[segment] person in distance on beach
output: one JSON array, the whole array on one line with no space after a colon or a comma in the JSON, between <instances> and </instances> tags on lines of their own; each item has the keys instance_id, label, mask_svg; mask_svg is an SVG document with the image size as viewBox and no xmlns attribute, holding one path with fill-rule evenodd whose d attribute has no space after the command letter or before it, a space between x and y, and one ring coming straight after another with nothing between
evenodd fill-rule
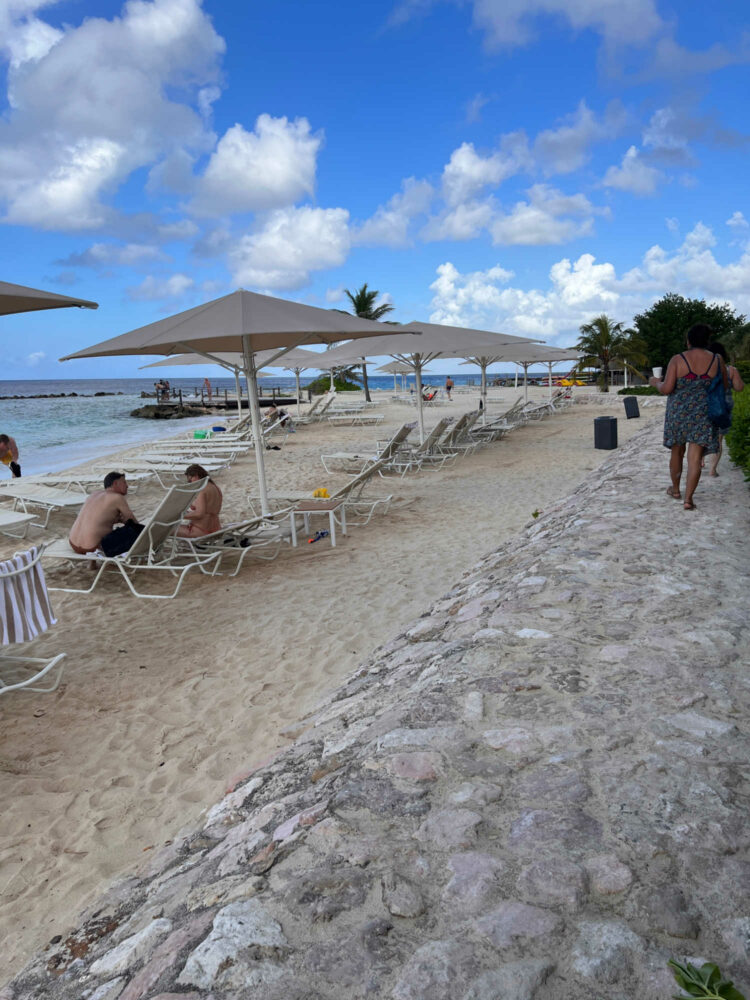
<instances>
[{"instance_id":1,"label":"person in distance on beach","mask_svg":"<svg viewBox=\"0 0 750 1000\"><path fill-rule=\"evenodd\" d=\"M112 549L118 547L118 542L126 547L119 547L119 552L127 551L139 532L140 527L125 498L128 491L128 486L124 472L109 472L104 479L104 489L91 494L84 503L70 531L69 540L71 547L76 553L83 554L94 552L101 548L104 540L116 536ZM117 554L106 545L106 554ZM122 528L115 530L115 525L122 525ZM117 536L117 532L128 532L124 534Z\"/></svg>"},{"instance_id":2,"label":"person in distance on beach","mask_svg":"<svg viewBox=\"0 0 750 1000\"><path fill-rule=\"evenodd\" d=\"M706 324L696 324L687 331L687 350L670 358L663 380L652 376L648 382L662 394L668 396L664 425L664 446L671 450L669 465L671 484L667 489L667 495L678 500L682 499L680 487L685 452L687 446L687 473L683 506L685 510L696 510L693 495L701 476L701 464L704 454L715 454L719 449L718 430L708 417L708 391L713 378L719 371L724 375L725 387L728 383L724 362L717 354L707 349L712 337L712 330Z\"/></svg>"},{"instance_id":3,"label":"person in distance on beach","mask_svg":"<svg viewBox=\"0 0 750 1000\"><path fill-rule=\"evenodd\" d=\"M181 524L176 533L178 537L199 537L220 530L221 526L219 518L223 500L222 492L203 467L198 464L192 464L186 468L185 476L189 484L206 479L206 485L196 496L193 502L184 515L187 523Z\"/></svg>"},{"instance_id":4,"label":"person in distance on beach","mask_svg":"<svg viewBox=\"0 0 750 1000\"><path fill-rule=\"evenodd\" d=\"M451 399L451 392L454 387L454 382L450 375L446 377L445 384L445 390L447 397L450 402Z\"/></svg>"},{"instance_id":5,"label":"person in distance on beach","mask_svg":"<svg viewBox=\"0 0 750 1000\"><path fill-rule=\"evenodd\" d=\"M729 364L726 350L720 342L713 342L708 346L710 351L719 355L725 362L727 378L729 384L726 390L726 399L730 414L734 405L733 391L740 392L744 390L745 385L737 369ZM710 477L718 477L717 467L722 454L723 439L727 430L719 434L719 448L717 453L711 455L709 459ZM701 465L705 468L705 459Z\"/></svg>"},{"instance_id":6,"label":"person in distance on beach","mask_svg":"<svg viewBox=\"0 0 750 1000\"><path fill-rule=\"evenodd\" d=\"M0 461L9 467L13 478L21 478L21 468L19 462L19 453L17 444L15 439L4 433L0 435Z\"/></svg>"}]
</instances>

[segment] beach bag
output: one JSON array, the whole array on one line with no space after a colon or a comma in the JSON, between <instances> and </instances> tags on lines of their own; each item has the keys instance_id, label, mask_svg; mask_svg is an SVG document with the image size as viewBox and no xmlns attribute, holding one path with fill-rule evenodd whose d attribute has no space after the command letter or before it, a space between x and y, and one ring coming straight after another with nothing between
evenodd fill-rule
<instances>
[{"instance_id":1,"label":"beach bag","mask_svg":"<svg viewBox=\"0 0 750 1000\"><path fill-rule=\"evenodd\" d=\"M708 418L721 432L727 430L731 422L731 414L727 402L724 381L720 370L712 380L708 390Z\"/></svg>"},{"instance_id":2,"label":"beach bag","mask_svg":"<svg viewBox=\"0 0 750 1000\"><path fill-rule=\"evenodd\" d=\"M130 518L122 527L114 529L102 538L99 547L107 557L113 557L127 552L144 529L143 525Z\"/></svg>"}]
</instances>

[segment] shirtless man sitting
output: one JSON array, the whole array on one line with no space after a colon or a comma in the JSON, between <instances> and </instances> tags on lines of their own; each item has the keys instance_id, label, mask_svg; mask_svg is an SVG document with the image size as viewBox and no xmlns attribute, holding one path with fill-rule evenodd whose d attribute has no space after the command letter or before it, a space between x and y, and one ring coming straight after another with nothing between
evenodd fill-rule
<instances>
[{"instance_id":1,"label":"shirtless man sitting","mask_svg":"<svg viewBox=\"0 0 750 1000\"><path fill-rule=\"evenodd\" d=\"M97 550L103 538L111 532L116 524L124 524L130 520L136 520L125 498L129 488L124 473L109 472L104 479L104 489L91 494L84 503L72 527L69 537L70 546L76 553L85 554Z\"/></svg>"},{"instance_id":2,"label":"shirtless man sitting","mask_svg":"<svg viewBox=\"0 0 750 1000\"><path fill-rule=\"evenodd\" d=\"M187 522L180 525L176 533L178 537L196 538L220 530L221 526L219 518L223 500L222 492L203 467L197 464L192 464L186 468L186 478L189 483L206 480L206 485L197 495L188 509L183 516Z\"/></svg>"}]
</instances>

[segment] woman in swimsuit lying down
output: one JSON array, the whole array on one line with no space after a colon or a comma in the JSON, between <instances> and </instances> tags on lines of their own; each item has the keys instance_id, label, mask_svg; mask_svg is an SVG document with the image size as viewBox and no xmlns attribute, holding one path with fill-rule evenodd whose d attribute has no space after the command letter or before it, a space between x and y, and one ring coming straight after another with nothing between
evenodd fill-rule
<instances>
[{"instance_id":1,"label":"woman in swimsuit lying down","mask_svg":"<svg viewBox=\"0 0 750 1000\"><path fill-rule=\"evenodd\" d=\"M188 482L195 482L203 479L207 480L205 487L197 494L193 502L184 515L186 523L181 524L177 531L177 537L199 537L220 530L221 526L219 518L223 499L222 493L203 467L197 464L191 464L186 470L185 475Z\"/></svg>"}]
</instances>

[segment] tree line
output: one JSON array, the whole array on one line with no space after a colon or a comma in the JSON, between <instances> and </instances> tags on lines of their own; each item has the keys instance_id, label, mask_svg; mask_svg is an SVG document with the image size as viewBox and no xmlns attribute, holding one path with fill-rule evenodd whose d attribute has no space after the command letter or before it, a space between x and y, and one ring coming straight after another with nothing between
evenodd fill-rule
<instances>
[{"instance_id":1,"label":"tree line","mask_svg":"<svg viewBox=\"0 0 750 1000\"><path fill-rule=\"evenodd\" d=\"M707 303L702 299L689 299L670 292L648 309L634 317L632 328L625 329L623 324L603 314L580 327L580 337L575 347L584 354L576 369L596 368L600 373L600 384L603 391L608 391L609 375L614 365L626 367L634 375L641 376L644 370L658 366L665 368L670 358L685 349L685 333L695 323L704 323L713 330L715 340L722 343L733 361L750 359L750 325L745 316L734 312L728 304Z\"/></svg>"}]
</instances>

